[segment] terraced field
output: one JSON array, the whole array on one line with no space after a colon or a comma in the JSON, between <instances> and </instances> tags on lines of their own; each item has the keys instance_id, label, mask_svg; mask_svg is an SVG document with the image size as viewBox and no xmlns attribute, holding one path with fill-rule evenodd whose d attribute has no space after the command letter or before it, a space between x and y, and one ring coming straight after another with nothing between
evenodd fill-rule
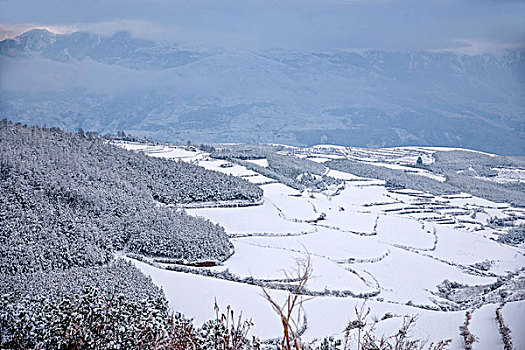
<instances>
[{"instance_id":1,"label":"terraced field","mask_svg":"<svg viewBox=\"0 0 525 350\"><path fill-rule=\"evenodd\" d=\"M512 246L499 243L498 238L506 235L510 228L525 223L525 209L463 193L436 194L388 184L384 181L365 177L327 167L324 175L341 180L323 190L294 189L229 160L212 159L207 153L185 147L159 146L119 143L124 147L143 151L152 156L178 159L246 179L259 185L264 191L263 201L247 207L241 203L219 203L214 206L185 208L190 215L202 216L225 227L234 245L233 255L221 266L182 266L169 261L155 261L144 256L141 261L129 258L157 284L163 287L172 308L194 318L198 323L213 316L214 299L221 305L229 305L255 321L254 333L263 338L274 338L280 335L279 320L261 294L261 286L268 288L277 300L284 300L288 289L297 282L295 272L298 261L310 260L312 274L306 285L305 297L313 297L304 303L303 339L314 340L328 335L341 336L347 322L355 318L354 307L366 302L379 332L390 334L400 326L404 315L420 315L414 333L430 340L453 339L452 349L464 346L459 331L467 310L474 310L470 329L479 339L480 348L502 348L494 309L504 300L502 311L512 332L515 347L524 348L525 342L522 327L525 321L525 245ZM372 150L329 146L318 146L306 149L285 148L279 153L323 163L336 159L348 159L383 168L398 170L443 183L447 177L426 167L414 167L419 157L425 166L434 163L434 153L453 150L429 148L401 148ZM253 160L258 166L268 167L266 159Z\"/></svg>"}]
</instances>

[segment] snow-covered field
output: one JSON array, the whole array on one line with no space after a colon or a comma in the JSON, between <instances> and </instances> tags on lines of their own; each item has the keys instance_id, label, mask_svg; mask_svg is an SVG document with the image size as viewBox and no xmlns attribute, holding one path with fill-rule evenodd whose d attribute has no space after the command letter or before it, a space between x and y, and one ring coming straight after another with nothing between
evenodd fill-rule
<instances>
[{"instance_id":1,"label":"snow-covered field","mask_svg":"<svg viewBox=\"0 0 525 350\"><path fill-rule=\"evenodd\" d=\"M525 284L525 249L501 244L493 239L500 233L486 226L490 217L505 218L512 214L525 215L525 210L493 202L466 194L440 197L409 190L388 190L382 181L360 178L348 173L330 170L329 175L344 181L342 191L329 190L321 192L295 190L236 164L209 158L208 154L198 151L188 151L185 147L155 146L121 143L125 148L143 151L153 156L180 159L197 163L206 168L242 177L259 184L264 191L263 203L257 206L238 208L196 208L187 210L190 214L202 216L222 225L231 237L236 252L221 266L194 268L228 272L239 279L250 277L257 281L291 283L298 262L309 257L313 274L306 285L306 291L315 296L303 304L307 326L303 338L310 341L332 335L341 336L346 324L355 318L354 307L364 304L371 309L370 321L377 319L376 331L392 335L401 324L403 315L420 315L414 330L414 336L430 340L452 339L451 349L464 348L458 327L465 321L465 310L474 310L469 330L479 338L473 349L503 348L494 312L500 301L493 296L499 292L509 300L502 309L503 316L512 333L515 349L525 349L525 301L512 299L523 299ZM256 323L252 332L265 339L280 336L279 320L257 286L189 273L171 271L130 259L146 274L163 288L172 308L194 318L198 324L214 316L214 300L224 308L228 305ZM421 156L424 163L432 162L432 148L396 148L366 151L362 149L338 148L339 154L378 166L402 167ZM461 289L482 285L468 296L469 308L461 305L465 303L449 297L438 286L446 280L453 282ZM276 299L283 300L287 292L280 290L270 290ZM320 153L311 159L321 163L325 160ZM257 165L268 166L266 160L256 160ZM333 146L317 146L319 150ZM298 149L293 153L304 157ZM383 318L389 312L393 317Z\"/></svg>"},{"instance_id":2,"label":"snow-covered field","mask_svg":"<svg viewBox=\"0 0 525 350\"><path fill-rule=\"evenodd\" d=\"M505 168L493 168L497 173L497 175L491 178L489 177L479 177L485 180L494 181L500 183L521 183L525 181L525 169Z\"/></svg>"}]
</instances>

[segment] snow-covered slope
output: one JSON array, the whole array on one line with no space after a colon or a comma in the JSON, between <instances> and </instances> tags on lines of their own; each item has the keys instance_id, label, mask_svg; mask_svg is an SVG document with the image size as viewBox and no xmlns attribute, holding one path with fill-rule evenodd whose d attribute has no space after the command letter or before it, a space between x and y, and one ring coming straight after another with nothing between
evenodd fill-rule
<instances>
[{"instance_id":1,"label":"snow-covered slope","mask_svg":"<svg viewBox=\"0 0 525 350\"><path fill-rule=\"evenodd\" d=\"M312 275L306 286L306 294L315 297L304 303L306 327L303 339L314 340L329 335L341 337L348 321L355 319L354 307L364 304L372 309L369 321L377 320L376 328L379 333L391 334L401 325L403 315L420 315L413 334L431 340L452 339L451 349L463 349L463 341L458 330L465 320L465 310L474 310L470 330L480 339L473 348L488 349L502 346L494 311L503 299L507 302L501 310L512 332L516 349L523 348L522 326L525 322L523 307L525 280L525 250L521 247L504 245L494 239L505 234L508 228L492 226L489 219L497 217L517 225L525 223L525 210L466 194L438 196L409 189L394 189L377 180L358 177L344 172L329 170L328 174L343 179L342 183L321 191L307 190L299 191L275 182L260 185L264 192L263 205L244 208L227 207L187 209L190 214L205 217L224 226L235 247L235 253L223 265L170 271L166 267L177 269L177 265L164 262L149 264L131 259L144 273L151 276L154 282L163 287L172 308L195 318L197 323L212 317L214 300L224 306L229 305L255 321L254 333L266 339L280 336L279 321L261 294L260 283L268 283L273 296L279 301L287 295L280 286L295 282L291 280L298 261L310 256ZM239 165L221 167L226 161L209 158L205 152L186 152L184 147L150 146L120 142L123 147L142 150L157 157L177 158L248 179L257 177L256 173ZM376 150L354 149L337 147L338 153L355 160L357 153L367 162L406 164L414 162L412 156L416 151L429 163L435 150L406 148ZM307 152L314 157L331 156L326 151L331 145L304 150L295 148L288 155L302 156Z\"/></svg>"}]
</instances>

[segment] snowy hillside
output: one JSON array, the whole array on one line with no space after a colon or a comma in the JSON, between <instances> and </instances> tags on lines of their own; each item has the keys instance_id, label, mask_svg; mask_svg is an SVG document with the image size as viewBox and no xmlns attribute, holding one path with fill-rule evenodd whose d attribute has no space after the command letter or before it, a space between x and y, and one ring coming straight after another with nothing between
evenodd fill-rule
<instances>
[{"instance_id":1,"label":"snowy hillside","mask_svg":"<svg viewBox=\"0 0 525 350\"><path fill-rule=\"evenodd\" d=\"M3 74L0 83L1 113L7 119L76 131L79 127L105 133L120 130L167 141L186 142L276 142L303 146L324 143L371 147L414 145L464 147L501 154L524 155L523 138L525 109L524 56L522 51L509 51L504 56L484 55L468 56L437 52L393 53L378 51L360 52L300 52L281 50L211 50L181 47L173 44L136 39L123 31L108 37L81 32L69 34L54 34L44 30L33 30L17 37L0 42L0 60Z\"/></svg>"},{"instance_id":2,"label":"snowy hillside","mask_svg":"<svg viewBox=\"0 0 525 350\"><path fill-rule=\"evenodd\" d=\"M186 342L191 349L219 348L217 339L225 339L224 328L234 327L232 311L252 321L239 336L244 349L273 349L283 331L280 320L267 299L281 304L292 292L302 300L291 316L298 316L295 329L308 349L325 350L323 343L347 339L354 348L361 329L368 328L374 337L394 334L416 316L409 336L434 342L450 340L450 349L461 349L474 333L476 350L508 347L511 341L519 350L525 343L520 326L524 323L525 279L525 193L520 175L525 169L522 158L497 156L476 151L434 147L410 147L371 149L325 145L303 148L273 144L226 144L178 146L142 140L124 134L100 136L92 132L69 133L55 128L38 128L2 121L0 130L0 348L106 348L106 344L133 349L180 349L173 343Z\"/></svg>"},{"instance_id":3,"label":"snowy hillside","mask_svg":"<svg viewBox=\"0 0 525 350\"><path fill-rule=\"evenodd\" d=\"M214 299L221 305L230 305L255 323L253 332L264 339L280 336L279 320L261 294L261 286L266 286L277 300L284 300L287 289L295 283L292 278L298 261L309 257L313 271L303 294L313 297L304 303L303 340L312 341L330 335L341 338L348 321L355 319L354 308L364 304L371 309L370 322L376 322L377 333L390 335L400 328L404 315L420 315L413 331L417 337L431 340L452 339L451 349L464 349L464 343L459 328L464 323L466 310L472 313L469 329L477 338L474 349L495 349L503 346L496 314L497 308L508 326L516 349L525 348L523 329L525 322L525 251L524 238L525 210L505 203L498 203L463 192L433 194L323 166L331 161L352 160L361 164L372 164L379 168L406 172L420 178L448 184L448 177L434 172L453 162L436 156L443 152L455 157L481 154L477 152L438 148L411 148L365 149L328 146L305 148L266 146L251 160L211 158L208 152L188 152L185 147L155 146L118 142L124 148L142 151L152 156L183 160L211 169L243 178L260 186L265 191L261 205L246 207L220 205L216 207L198 206L186 210L189 214L206 218L224 227L234 246L234 255L218 266L204 267L181 266L171 261L145 258L141 261L129 258L142 272L152 277L154 283L163 288L171 307L195 319L197 324L213 317ZM318 168L308 163L314 161L325 169L318 177L326 184L324 188L305 187L300 191L253 170L271 168L276 160L261 156L264 150L303 160L306 170ZM287 174L297 163L281 161L281 174ZM241 154L236 145L225 146L233 148L228 154ZM502 161L497 155L483 155ZM525 170L523 166L514 168L514 172ZM507 176L505 172L497 172L499 178ZM246 163L257 165L247 169ZM456 166L462 162L454 157ZM496 183L488 177L486 183Z\"/></svg>"}]
</instances>

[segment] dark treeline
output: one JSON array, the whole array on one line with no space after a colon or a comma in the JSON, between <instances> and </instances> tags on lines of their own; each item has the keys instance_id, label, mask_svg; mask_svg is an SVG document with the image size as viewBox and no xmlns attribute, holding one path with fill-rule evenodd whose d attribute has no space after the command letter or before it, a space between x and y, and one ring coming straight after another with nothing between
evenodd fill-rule
<instances>
[{"instance_id":1,"label":"dark treeline","mask_svg":"<svg viewBox=\"0 0 525 350\"><path fill-rule=\"evenodd\" d=\"M324 175L326 171L326 166L307 159L276 153L281 150L286 146L256 145L221 145L220 149L204 145L200 147L203 150L211 152L210 157L218 159L225 159L239 164L262 175L266 176L295 189L302 190L306 188L311 188L319 190L325 190L328 185L332 185L340 183L341 181L331 177ZM254 159L267 159L268 163L268 167L261 166L248 161Z\"/></svg>"},{"instance_id":2,"label":"dark treeline","mask_svg":"<svg viewBox=\"0 0 525 350\"><path fill-rule=\"evenodd\" d=\"M525 183L521 182L515 183L500 183L487 180L497 175L497 168L525 168L525 158L521 157L495 156L491 156L483 153L464 151L442 151L434 153L435 162L430 165L430 170L437 173L442 173L446 175L447 179L446 183L461 189L465 192L496 202L507 203L521 207L525 207ZM482 179L478 177L487 178Z\"/></svg>"},{"instance_id":3,"label":"dark treeline","mask_svg":"<svg viewBox=\"0 0 525 350\"><path fill-rule=\"evenodd\" d=\"M424 176L408 173L402 170L388 168L365 163L353 160L343 159L330 160L324 164L332 169L347 172L358 176L384 180L387 186L394 187L408 188L431 193L437 195L456 193L461 191L445 182L441 182Z\"/></svg>"},{"instance_id":4,"label":"dark treeline","mask_svg":"<svg viewBox=\"0 0 525 350\"><path fill-rule=\"evenodd\" d=\"M225 145L219 144L215 146L206 145L202 145L198 148L206 152L210 152L211 157L217 159L228 159L232 158L245 160L252 159L261 159L266 158L268 153L273 153L281 149L281 146L274 146L263 144L258 145L236 144L229 144Z\"/></svg>"}]
</instances>

